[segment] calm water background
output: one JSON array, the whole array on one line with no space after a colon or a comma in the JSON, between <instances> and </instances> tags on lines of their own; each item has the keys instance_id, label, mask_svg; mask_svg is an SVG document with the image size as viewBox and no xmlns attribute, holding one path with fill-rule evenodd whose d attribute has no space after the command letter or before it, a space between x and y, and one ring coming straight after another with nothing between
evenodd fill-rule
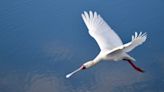
<instances>
[{"instance_id":1,"label":"calm water background","mask_svg":"<svg viewBox=\"0 0 164 92\"><path fill-rule=\"evenodd\" d=\"M164 0L1 0L0 3L0 92L110 92L164 92L164 18ZM88 11L89 10L97 11L121 37L124 43L130 41L132 35L136 31L148 32L148 39L143 45L130 52L130 54L137 59L136 64L144 69L146 72L142 74L135 71L125 62L103 62L88 70L80 72L69 79L64 78L66 74L72 71L88 60L93 59L99 52L99 48L94 40L89 35L86 27L81 18L81 14L84 10Z\"/></svg>"}]
</instances>

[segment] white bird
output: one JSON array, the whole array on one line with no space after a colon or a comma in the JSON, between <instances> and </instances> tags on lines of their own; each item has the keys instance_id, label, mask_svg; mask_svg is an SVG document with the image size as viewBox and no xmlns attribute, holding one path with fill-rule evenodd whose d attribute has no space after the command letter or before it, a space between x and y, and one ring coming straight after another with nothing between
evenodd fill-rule
<instances>
[{"instance_id":1,"label":"white bird","mask_svg":"<svg viewBox=\"0 0 164 92\"><path fill-rule=\"evenodd\" d=\"M120 38L111 28L103 19L100 15L95 12L89 11L88 14L85 10L83 14L82 13L82 18L84 21L89 31L90 36L91 36L95 39L101 50L100 52L95 59L89 61L85 63L79 68L71 73L70 72L67 76L66 74L66 78L68 78L75 73L81 70L83 70L91 67L92 66L96 65L98 63L103 60L108 60L119 61L121 60L128 61L129 64L136 70L140 72L145 72L137 66L132 62L136 60L135 59L129 55L127 53L134 49L136 47L140 45L144 42L145 42L146 38L147 38L147 34L145 33L140 32L139 35L136 31L135 33L132 37L131 41L125 44L123 44L121 39Z\"/></svg>"}]
</instances>

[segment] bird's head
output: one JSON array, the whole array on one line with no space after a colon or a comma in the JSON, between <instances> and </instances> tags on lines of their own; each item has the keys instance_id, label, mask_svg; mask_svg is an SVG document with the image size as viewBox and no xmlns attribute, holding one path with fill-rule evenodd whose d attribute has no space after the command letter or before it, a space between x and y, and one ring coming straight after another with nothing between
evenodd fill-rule
<instances>
[{"instance_id":1,"label":"bird's head","mask_svg":"<svg viewBox=\"0 0 164 92\"><path fill-rule=\"evenodd\" d=\"M80 67L82 71L83 70L89 68L94 65L94 62L93 61L89 61L85 63Z\"/></svg>"},{"instance_id":2,"label":"bird's head","mask_svg":"<svg viewBox=\"0 0 164 92\"><path fill-rule=\"evenodd\" d=\"M72 72L67 75L66 74L66 78L69 78L70 77L77 72L81 70L84 70L91 67L92 66L96 64L92 61L87 61L89 62L84 63L81 67Z\"/></svg>"}]
</instances>

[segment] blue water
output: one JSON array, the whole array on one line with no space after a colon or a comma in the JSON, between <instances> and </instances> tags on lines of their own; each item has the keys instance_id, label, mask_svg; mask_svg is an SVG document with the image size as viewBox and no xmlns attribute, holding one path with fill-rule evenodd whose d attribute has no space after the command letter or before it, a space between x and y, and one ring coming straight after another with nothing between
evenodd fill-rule
<instances>
[{"instance_id":1,"label":"blue water","mask_svg":"<svg viewBox=\"0 0 164 92\"><path fill-rule=\"evenodd\" d=\"M0 3L0 92L110 92L163 92L164 88L164 41L164 1L162 0L1 0ZM99 52L99 48L94 39L89 36L87 29L81 17L81 14L84 10L89 11L89 10L96 11L103 17L118 34L122 39L124 43L130 41L132 35L135 31L139 32L140 31L147 32L148 38L146 42L142 45L133 50L130 54L132 56L138 61L134 62L139 66L143 68L146 72L142 74L135 71L125 62L103 62L88 70L78 73L69 79L65 79L65 75L78 67L85 62L94 58Z\"/></svg>"}]
</instances>

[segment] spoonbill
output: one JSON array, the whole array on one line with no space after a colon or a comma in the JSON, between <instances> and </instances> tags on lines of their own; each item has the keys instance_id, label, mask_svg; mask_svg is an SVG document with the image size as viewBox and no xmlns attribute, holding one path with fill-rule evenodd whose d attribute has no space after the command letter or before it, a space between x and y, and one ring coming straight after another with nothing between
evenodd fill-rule
<instances>
[{"instance_id":1,"label":"spoonbill","mask_svg":"<svg viewBox=\"0 0 164 92\"><path fill-rule=\"evenodd\" d=\"M76 70L72 72L67 75L66 74L66 78L68 78L72 76L75 73L81 70L84 70L91 67L95 65L101 61L104 60L121 61L127 61L136 71L140 72L144 72L141 68L137 67L133 62L133 61L137 61L135 59L128 54L127 53L134 49L136 47L140 45L144 42L146 41L147 35L146 33L141 33L143 32L137 33L136 31L134 35L132 35L131 41L125 44L124 45L122 41L120 38L111 28L97 12L88 11L90 12L88 12L84 11L81 16L89 31L90 36L94 38L99 46L101 51L100 52L95 59L89 61L85 63L79 68Z\"/></svg>"}]
</instances>

